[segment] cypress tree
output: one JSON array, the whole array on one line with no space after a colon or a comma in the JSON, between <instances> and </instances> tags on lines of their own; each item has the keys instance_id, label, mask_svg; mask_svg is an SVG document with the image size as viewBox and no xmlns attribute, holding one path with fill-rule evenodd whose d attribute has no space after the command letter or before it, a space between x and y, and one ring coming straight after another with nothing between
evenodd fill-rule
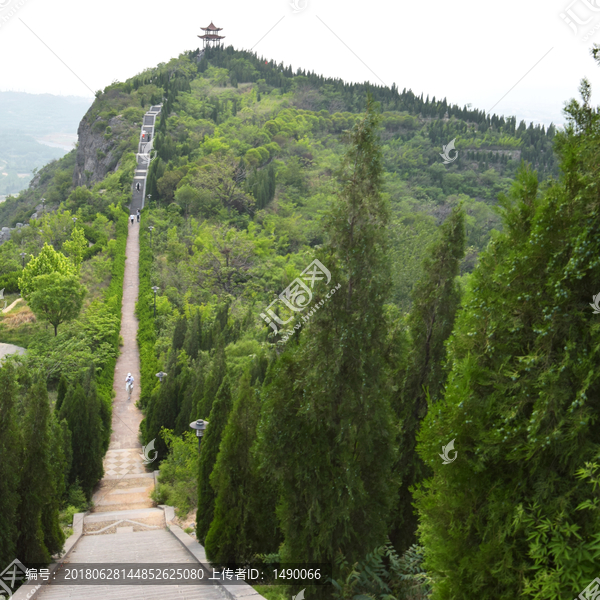
<instances>
[{"instance_id":1,"label":"cypress tree","mask_svg":"<svg viewBox=\"0 0 600 600\"><path fill-rule=\"evenodd\" d=\"M464 215L462 208L456 207L441 227L439 239L428 250L423 266L423 274L412 294L413 303L408 319L411 348L395 408L400 420L400 442L397 469L402 481L394 522L390 536L398 552L403 552L416 541L415 537L417 522L412 505L412 495L409 489L423 479L426 474L425 466L415 452L417 432L427 410L427 396L433 403L439 398L445 379L443 368L445 360L445 342L452 332L456 312L460 302L460 289L456 280L465 246Z\"/></svg>"},{"instance_id":2,"label":"cypress tree","mask_svg":"<svg viewBox=\"0 0 600 600\"><path fill-rule=\"evenodd\" d=\"M421 541L426 545L426 568L434 579L434 597L491 600L515 598L571 598L578 594L597 576L600 559L600 518L597 485L600 468L600 444L597 432L597 416L600 412L600 326L589 304L597 294L600 277L600 212L598 208L600 115L588 105L589 85L582 83L583 104L574 101L566 108L569 120L564 133L557 133L555 147L561 159L562 181L551 183L543 197L538 197L535 173L522 169L508 199L504 198L504 232L494 237L473 274L465 302L448 347L448 363L452 366L443 400L424 419L417 449L434 474L416 494ZM443 465L438 455L442 446L454 438L457 455L452 465Z\"/></svg>"},{"instance_id":3,"label":"cypress tree","mask_svg":"<svg viewBox=\"0 0 600 600\"><path fill-rule=\"evenodd\" d=\"M58 518L56 513L50 516L44 528L43 516L49 501L53 501L53 481L52 455L54 451L49 420L50 410L45 382L41 381L29 385L24 404L25 413L20 424L23 441L20 469L20 482L18 488L20 500L16 519L18 531L16 554L22 562L49 563L51 558L51 550L45 545L45 536L51 538L53 542L58 542L56 535L57 524L52 528L52 520Z\"/></svg>"},{"instance_id":4,"label":"cypress tree","mask_svg":"<svg viewBox=\"0 0 600 600\"><path fill-rule=\"evenodd\" d=\"M86 393L80 384L69 387L58 417L67 421L71 434L72 462L69 481L72 485L78 478L87 499L91 498L92 488L103 475L102 452L103 430L100 414L100 406L95 383L91 382L90 393Z\"/></svg>"},{"instance_id":5,"label":"cypress tree","mask_svg":"<svg viewBox=\"0 0 600 600\"><path fill-rule=\"evenodd\" d=\"M388 204L380 193L382 166L377 131L379 119L372 101L369 97L366 114L353 128L341 175L342 187L326 221L329 240L317 254L320 261L332 273L329 288L337 288L335 295L316 283L312 301L315 311L297 347L286 350L275 364L266 389L259 429L259 445L262 467L267 477L272 478L279 487L278 517L284 538L280 553L284 562L332 562L340 550L350 562L364 558L366 554L385 542L395 490L391 469L395 458L395 428L384 364L383 350L386 331L383 304L389 290L389 274L386 250L386 228L389 218Z\"/></svg>"},{"instance_id":6,"label":"cypress tree","mask_svg":"<svg viewBox=\"0 0 600 600\"><path fill-rule=\"evenodd\" d=\"M4 569L16 556L15 542L17 537L17 511L19 504L19 476L20 468L21 438L17 421L16 409L18 389L16 379L16 368L8 362L0 368L0 511L0 566Z\"/></svg>"},{"instance_id":7,"label":"cypress tree","mask_svg":"<svg viewBox=\"0 0 600 600\"><path fill-rule=\"evenodd\" d=\"M54 409L57 414L59 413L61 407L68 388L68 383L64 375L61 375L58 386L57 391L57 397Z\"/></svg>"},{"instance_id":8,"label":"cypress tree","mask_svg":"<svg viewBox=\"0 0 600 600\"><path fill-rule=\"evenodd\" d=\"M67 489L67 475L66 471L70 456L70 450L65 450L66 443L70 442L70 436L59 422L55 413L50 413L49 420L49 428L51 453L49 458L50 466L50 474L49 483L46 493L46 504L42 514L42 523L44 531L44 543L50 554L55 554L61 551L65 540L65 536L59 523L59 514L61 505Z\"/></svg>"},{"instance_id":9,"label":"cypress tree","mask_svg":"<svg viewBox=\"0 0 600 600\"><path fill-rule=\"evenodd\" d=\"M209 423L201 445L199 464L198 483L198 504L196 524L196 531L197 539L203 544L213 519L215 496L214 490L210 483L210 477L216 462L223 433L225 429L230 411L232 407L232 400L229 379L225 376L216 396L208 419Z\"/></svg>"},{"instance_id":10,"label":"cypress tree","mask_svg":"<svg viewBox=\"0 0 600 600\"><path fill-rule=\"evenodd\" d=\"M225 376L226 370L226 366L224 345L224 341L222 335L217 342L217 346L210 371L206 377L203 387L203 396L196 411L198 418L207 419L212 407L215 398Z\"/></svg>"},{"instance_id":11,"label":"cypress tree","mask_svg":"<svg viewBox=\"0 0 600 600\"><path fill-rule=\"evenodd\" d=\"M237 397L224 433L216 463L209 479L216 496L213 521L206 537L205 546L208 558L217 564L246 563L257 553L276 552L279 542L275 516L276 496L272 484L258 475L251 453L251 449L256 438L256 430L260 412L260 399L250 385L250 374L246 373L241 381Z\"/></svg>"}]
</instances>

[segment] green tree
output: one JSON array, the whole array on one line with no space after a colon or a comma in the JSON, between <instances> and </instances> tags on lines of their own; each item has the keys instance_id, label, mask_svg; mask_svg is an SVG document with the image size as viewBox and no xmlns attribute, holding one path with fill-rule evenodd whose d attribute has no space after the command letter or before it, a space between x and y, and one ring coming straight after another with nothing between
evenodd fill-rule
<instances>
[{"instance_id":1,"label":"green tree","mask_svg":"<svg viewBox=\"0 0 600 600\"><path fill-rule=\"evenodd\" d=\"M225 429L232 405L230 383L226 374L215 398L209 417L209 422L201 445L198 476L198 506L196 522L196 532L197 538L203 545L213 519L215 496L215 492L210 482L210 477L216 462L223 433Z\"/></svg>"},{"instance_id":2,"label":"green tree","mask_svg":"<svg viewBox=\"0 0 600 600\"><path fill-rule=\"evenodd\" d=\"M312 303L315 308L307 331L303 331L298 347L286 350L275 364L266 388L258 435L263 468L279 487L278 516L285 539L280 552L282 560L290 562L332 561L339 550L351 561L364 558L367 553L385 542L395 490L391 469L395 458L395 429L383 354L386 332L383 304L390 288L386 249L386 228L389 218L388 204L380 193L382 169L377 129L379 120L373 101L369 99L367 112L349 134L350 146L340 175L342 187L326 221L329 241L316 256L331 272L331 288L340 286L336 294L315 286Z\"/></svg>"},{"instance_id":3,"label":"green tree","mask_svg":"<svg viewBox=\"0 0 600 600\"><path fill-rule=\"evenodd\" d=\"M77 317L81 310L86 290L79 282L76 276L56 273L36 276L32 283L33 288L29 296L29 305L38 318L45 320L53 325L55 336L57 335L58 326Z\"/></svg>"},{"instance_id":4,"label":"green tree","mask_svg":"<svg viewBox=\"0 0 600 600\"><path fill-rule=\"evenodd\" d=\"M19 279L19 288L24 299L28 301L32 292L36 289L34 281L37 276L57 273L66 276L76 276L76 270L72 262L63 254L54 250L49 244L45 243L38 256L33 258L28 262Z\"/></svg>"},{"instance_id":5,"label":"green tree","mask_svg":"<svg viewBox=\"0 0 600 600\"><path fill-rule=\"evenodd\" d=\"M53 452L49 402L44 380L33 383L24 381L29 388L25 400L25 411L20 426L23 439L22 454L20 458L20 481L18 489L20 503L17 514L17 524L18 534L16 548L16 554L22 562L50 563L51 553L57 551L56 545L52 548L48 548L45 543L47 537L55 544L60 540L56 533L56 524L47 523L44 528L44 512L48 507L55 508L53 484L52 479L53 475L52 456ZM58 517L55 511L50 520Z\"/></svg>"},{"instance_id":6,"label":"green tree","mask_svg":"<svg viewBox=\"0 0 600 600\"><path fill-rule=\"evenodd\" d=\"M416 540L417 520L413 510L410 488L421 481L427 473L425 466L416 453L416 434L427 411L427 397L433 403L438 400L445 380L445 342L452 332L455 316L460 303L460 289L456 279L465 250L464 211L457 206L441 227L438 240L428 249L423 265L423 274L412 292L412 306L408 319L408 326L411 346L399 393L394 403L400 422L400 440L397 470L402 480L395 522L390 536L398 552L405 552Z\"/></svg>"},{"instance_id":7,"label":"green tree","mask_svg":"<svg viewBox=\"0 0 600 600\"><path fill-rule=\"evenodd\" d=\"M1 458L0 463L0 567L5 568L16 556L15 542L17 537L17 511L19 504L19 481L21 444L20 429L17 419L16 409L18 390L16 378L16 369L11 363L3 365L0 369L0 454Z\"/></svg>"},{"instance_id":8,"label":"green tree","mask_svg":"<svg viewBox=\"0 0 600 600\"><path fill-rule=\"evenodd\" d=\"M58 386L57 391L57 397L54 409L57 414L59 412L68 389L68 383L64 375L61 375Z\"/></svg>"},{"instance_id":9,"label":"green tree","mask_svg":"<svg viewBox=\"0 0 600 600\"><path fill-rule=\"evenodd\" d=\"M67 466L70 466L71 449L66 447L70 442L70 434L67 428L63 427L57 418L56 413L51 412L49 416L49 446L51 450L49 458L50 470L49 484L46 489L45 500L45 507L42 514L42 523L44 531L44 543L50 554L55 554L61 551L65 540L65 536L59 522L59 512L67 489L68 481Z\"/></svg>"},{"instance_id":10,"label":"green tree","mask_svg":"<svg viewBox=\"0 0 600 600\"><path fill-rule=\"evenodd\" d=\"M258 475L251 451L255 439L260 410L260 399L250 385L250 376L247 372L241 381L237 397L224 433L216 463L210 478L210 482L216 494L214 517L205 541L207 555L211 561L221 564L249 561L256 553L277 551L279 539L275 515L276 496L272 485Z\"/></svg>"},{"instance_id":11,"label":"green tree","mask_svg":"<svg viewBox=\"0 0 600 600\"><path fill-rule=\"evenodd\" d=\"M88 393L79 383L70 386L63 402L59 415L59 419L66 419L71 433L72 451L72 462L69 481L72 484L79 480L82 489L89 500L93 487L103 475L102 452L103 428L100 413L100 401L98 397L95 383L91 381Z\"/></svg>"},{"instance_id":12,"label":"green tree","mask_svg":"<svg viewBox=\"0 0 600 600\"><path fill-rule=\"evenodd\" d=\"M448 348L448 363L451 367L444 398L425 418L419 436L418 453L434 473L415 494L420 517L419 535L426 548L426 568L434 580L433 600L456 598L487 600L573 598L597 576L600 557L599 463L600 447L596 426L600 412L599 323L589 306L600 279L600 216L598 208L600 116L589 104L589 84L582 82L583 103L572 101L567 108L568 122L563 133L557 133L555 146L565 177L550 184L543 196L539 197L536 173L522 168L509 197L504 199L504 232L494 237L474 272ZM439 455L442 446L454 438L457 457L451 465L443 465Z\"/></svg>"},{"instance_id":13,"label":"green tree","mask_svg":"<svg viewBox=\"0 0 600 600\"><path fill-rule=\"evenodd\" d=\"M77 271L78 271L82 262L85 249L89 247L82 228L78 227L74 227L73 231L72 231L70 240L65 241L62 248L65 253L71 260Z\"/></svg>"},{"instance_id":14,"label":"green tree","mask_svg":"<svg viewBox=\"0 0 600 600\"><path fill-rule=\"evenodd\" d=\"M210 370L203 382L202 389L203 395L197 406L195 411L199 418L207 419L211 411L217 393L223 382L226 372L226 365L224 344L224 340L221 336L217 341L216 348Z\"/></svg>"}]
</instances>

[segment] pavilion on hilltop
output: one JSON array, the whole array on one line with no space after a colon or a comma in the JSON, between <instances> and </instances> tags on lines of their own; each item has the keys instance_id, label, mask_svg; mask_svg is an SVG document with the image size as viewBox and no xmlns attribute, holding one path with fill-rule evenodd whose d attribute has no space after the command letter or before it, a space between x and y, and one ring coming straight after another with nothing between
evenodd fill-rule
<instances>
[{"instance_id":1,"label":"pavilion on hilltop","mask_svg":"<svg viewBox=\"0 0 600 600\"><path fill-rule=\"evenodd\" d=\"M202 27L200 28L207 33L197 36L203 40L203 48L209 45L216 45L221 40L226 36L217 35L219 34L216 32L222 31L223 28L217 28L212 21L208 27Z\"/></svg>"}]
</instances>

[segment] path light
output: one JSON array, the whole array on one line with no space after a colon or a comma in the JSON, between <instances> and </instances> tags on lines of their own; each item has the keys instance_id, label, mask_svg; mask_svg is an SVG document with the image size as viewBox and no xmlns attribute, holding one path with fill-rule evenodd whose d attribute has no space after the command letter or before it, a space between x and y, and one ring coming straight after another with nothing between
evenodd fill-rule
<instances>
[{"instance_id":1,"label":"path light","mask_svg":"<svg viewBox=\"0 0 600 600\"><path fill-rule=\"evenodd\" d=\"M72 217L73 223L75 224L77 220L77 217L73 216L75 217Z\"/></svg>"},{"instance_id":2,"label":"path light","mask_svg":"<svg viewBox=\"0 0 600 600\"><path fill-rule=\"evenodd\" d=\"M190 428L194 429L198 438L198 449L200 452L200 447L202 439L206 429L209 422L201 419L198 419L190 424Z\"/></svg>"},{"instance_id":3,"label":"path light","mask_svg":"<svg viewBox=\"0 0 600 600\"><path fill-rule=\"evenodd\" d=\"M162 384L163 378L167 376L167 373L160 371L162 372L157 373L156 376L156 378L157 376Z\"/></svg>"},{"instance_id":4,"label":"path light","mask_svg":"<svg viewBox=\"0 0 600 600\"><path fill-rule=\"evenodd\" d=\"M151 288L154 292L154 318L156 318L156 295L160 288L156 286L154 286ZM161 380L162 382L162 379Z\"/></svg>"},{"instance_id":5,"label":"path light","mask_svg":"<svg viewBox=\"0 0 600 600\"><path fill-rule=\"evenodd\" d=\"M20 255L22 259L22 267L24 270L24 262L26 254L27 253L21 252Z\"/></svg>"},{"instance_id":6,"label":"path light","mask_svg":"<svg viewBox=\"0 0 600 600\"><path fill-rule=\"evenodd\" d=\"M150 231L151 239L151 250L152 248L152 233L154 228L153 226L149 226L148 229Z\"/></svg>"}]
</instances>

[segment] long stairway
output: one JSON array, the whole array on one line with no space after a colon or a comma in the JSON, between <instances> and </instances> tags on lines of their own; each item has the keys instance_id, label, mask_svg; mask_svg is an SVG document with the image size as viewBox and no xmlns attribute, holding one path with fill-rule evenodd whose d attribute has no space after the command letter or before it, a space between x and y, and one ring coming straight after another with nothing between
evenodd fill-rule
<instances>
[{"instance_id":1,"label":"long stairway","mask_svg":"<svg viewBox=\"0 0 600 600\"><path fill-rule=\"evenodd\" d=\"M181 563L182 567L197 568L201 565L180 539L184 532L172 533L166 529L165 512L156 506L149 495L154 488L154 473L145 468L139 434L142 412L134 406L139 397L140 361L136 338L138 326L135 310L139 286L139 224L135 221L130 225L127 242L122 311L121 334L124 344L115 367L113 412L111 441L104 462L104 475L93 495L94 508L83 517L82 535L66 556L59 569L63 570L76 565L87 568L95 564L128 565L159 566L166 563ZM223 590L215 585L66 585L50 583L41 587L35 594L35 600L61 600L65 598L115 600L136 599L159 600L174 598L192 600L217 600L223 597ZM147 170L149 162L148 135L153 142L155 121L162 107L154 105L145 116L140 135L138 166L135 174L130 215L144 208ZM126 394L125 379L129 372L134 376L135 386L130 400ZM249 596L265 600L250 588Z\"/></svg>"}]
</instances>

